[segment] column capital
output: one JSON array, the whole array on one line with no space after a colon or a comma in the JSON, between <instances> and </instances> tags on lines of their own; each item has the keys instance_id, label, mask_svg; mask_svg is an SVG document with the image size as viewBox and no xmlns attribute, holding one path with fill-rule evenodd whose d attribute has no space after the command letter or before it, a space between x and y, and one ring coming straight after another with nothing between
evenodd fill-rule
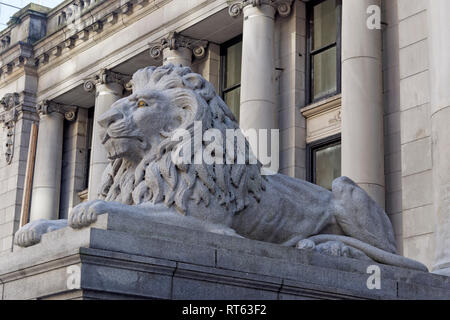
<instances>
[{"instance_id":1,"label":"column capital","mask_svg":"<svg viewBox=\"0 0 450 320\"><path fill-rule=\"evenodd\" d=\"M77 106L72 106L61 104L59 104L49 100L44 100L36 106L36 109L40 117L43 115L47 115L53 113L58 113L62 114L65 118L65 119L69 121L73 121L76 119L78 108Z\"/></svg>"},{"instance_id":2,"label":"column capital","mask_svg":"<svg viewBox=\"0 0 450 320\"><path fill-rule=\"evenodd\" d=\"M131 77L127 75L112 71L108 69L101 69L95 76L89 79L85 80L83 87L85 91L92 92L96 89L97 85L101 84L105 84L116 83L126 87L128 82L131 80Z\"/></svg>"},{"instance_id":3,"label":"column capital","mask_svg":"<svg viewBox=\"0 0 450 320\"><path fill-rule=\"evenodd\" d=\"M166 49L175 50L181 47L187 48L192 50L193 54L196 58L203 58L205 55L207 46L209 42L205 40L199 40L189 37L181 35L176 32L170 32L168 35L157 42L150 43L150 56L154 59L158 59L161 55L163 50Z\"/></svg>"},{"instance_id":4,"label":"column capital","mask_svg":"<svg viewBox=\"0 0 450 320\"><path fill-rule=\"evenodd\" d=\"M255 7L263 5L269 5L275 8L275 9L281 17L285 17L289 16L291 12L291 7L294 0L238 0L236 1L232 0L228 1L229 5L229 13L232 17L236 17L241 14L244 7L251 5Z\"/></svg>"}]
</instances>

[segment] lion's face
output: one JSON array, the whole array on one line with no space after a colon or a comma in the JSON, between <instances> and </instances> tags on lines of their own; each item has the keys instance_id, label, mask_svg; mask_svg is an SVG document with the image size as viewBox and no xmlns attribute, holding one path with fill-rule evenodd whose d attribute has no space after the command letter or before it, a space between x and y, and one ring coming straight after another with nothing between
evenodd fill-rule
<instances>
[{"instance_id":1,"label":"lion's face","mask_svg":"<svg viewBox=\"0 0 450 320\"><path fill-rule=\"evenodd\" d=\"M98 123L102 128L100 135L103 143L108 153L108 157L112 160L120 158L124 158L134 162L139 161L148 153L152 147L157 145L161 141L163 133L172 130L179 125L179 120L178 109L174 107L163 93L151 90L139 91L114 103L110 109L99 118Z\"/></svg>"},{"instance_id":2,"label":"lion's face","mask_svg":"<svg viewBox=\"0 0 450 320\"><path fill-rule=\"evenodd\" d=\"M188 68L169 64L161 67L150 67L139 70L134 74L132 80L133 94L116 102L98 121L103 130L101 134L103 143L111 160L103 175L100 197L107 201L118 201L125 204L138 205L146 203L157 204L163 202L168 208L173 206L185 216L200 212L207 213L206 207L210 208L211 212L227 212L232 215L242 210L253 201L260 201L265 183L260 173L261 163L250 164L246 155L246 165L210 165L205 162L179 164L171 160L174 150L177 155L179 150L189 145L193 141L178 138L179 129L194 136L194 152L198 146L202 152L207 147L204 143L195 145L196 123L201 122L201 134L212 128L218 130L224 135L228 129L237 129L238 125L229 109L208 81ZM198 210L201 202L204 209ZM247 141L245 150L250 149ZM192 153L190 161L195 159Z\"/></svg>"}]
</instances>

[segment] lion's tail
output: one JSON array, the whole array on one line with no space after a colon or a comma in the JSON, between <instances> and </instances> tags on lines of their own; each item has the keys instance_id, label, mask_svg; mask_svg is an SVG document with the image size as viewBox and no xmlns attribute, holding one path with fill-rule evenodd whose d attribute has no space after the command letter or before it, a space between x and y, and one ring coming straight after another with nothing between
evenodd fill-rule
<instances>
[{"instance_id":1,"label":"lion's tail","mask_svg":"<svg viewBox=\"0 0 450 320\"><path fill-rule=\"evenodd\" d=\"M419 262L402 256L385 251L363 242L357 239L345 236L324 234L320 235L313 236L307 239L313 241L317 245L324 242L333 241L339 241L347 245L364 252L367 256L373 260L382 264L390 265L404 268L417 270L421 271L428 272L428 270L426 266Z\"/></svg>"}]
</instances>

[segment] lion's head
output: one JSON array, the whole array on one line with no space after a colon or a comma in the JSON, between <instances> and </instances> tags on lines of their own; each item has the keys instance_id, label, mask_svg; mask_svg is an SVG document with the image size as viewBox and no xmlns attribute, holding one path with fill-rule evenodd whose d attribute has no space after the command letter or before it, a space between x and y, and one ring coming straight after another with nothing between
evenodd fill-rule
<instances>
[{"instance_id":1,"label":"lion's head","mask_svg":"<svg viewBox=\"0 0 450 320\"><path fill-rule=\"evenodd\" d=\"M264 178L260 175L261 163L249 164L249 146L245 140L245 164L199 164L173 163L171 155L184 142L173 138L177 129L184 129L193 135L196 120L201 122L203 131L213 128L218 129L225 138L227 129L239 129L234 116L209 82L186 67L169 65L160 67L149 67L137 71L132 78L133 90L131 95L116 102L98 121L103 129L102 140L111 161L103 176L100 197L107 201L118 201L132 206L148 202L155 204L162 202L169 207L174 206L182 214L189 214L189 204L203 202L206 207L213 200L231 213L239 212L247 206L252 198L259 200L261 192L264 188ZM236 148L233 153L236 159L240 151ZM206 147L201 141L200 151Z\"/></svg>"}]
</instances>

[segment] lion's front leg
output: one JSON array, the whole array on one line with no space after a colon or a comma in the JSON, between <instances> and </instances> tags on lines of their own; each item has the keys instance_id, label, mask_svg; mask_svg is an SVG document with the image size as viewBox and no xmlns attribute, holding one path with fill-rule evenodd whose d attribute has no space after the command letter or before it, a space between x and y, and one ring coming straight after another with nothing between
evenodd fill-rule
<instances>
[{"instance_id":1,"label":"lion's front leg","mask_svg":"<svg viewBox=\"0 0 450 320\"><path fill-rule=\"evenodd\" d=\"M67 225L67 220L37 220L27 224L21 228L17 231L14 237L14 243L20 247L29 247L38 244L41 240L42 235L59 229L65 228Z\"/></svg>"},{"instance_id":2,"label":"lion's front leg","mask_svg":"<svg viewBox=\"0 0 450 320\"><path fill-rule=\"evenodd\" d=\"M89 226L97 221L97 217L102 214L116 214L125 217L137 219L143 219L142 223L156 222L185 228L197 231L204 231L228 236L241 237L235 230L225 225L212 223L190 216L185 216L178 213L172 208L168 208L163 204L147 204L136 206L126 205L116 202L108 202L100 200L95 200L88 202L82 203L74 208L69 215L69 226L75 229L80 229Z\"/></svg>"}]
</instances>

